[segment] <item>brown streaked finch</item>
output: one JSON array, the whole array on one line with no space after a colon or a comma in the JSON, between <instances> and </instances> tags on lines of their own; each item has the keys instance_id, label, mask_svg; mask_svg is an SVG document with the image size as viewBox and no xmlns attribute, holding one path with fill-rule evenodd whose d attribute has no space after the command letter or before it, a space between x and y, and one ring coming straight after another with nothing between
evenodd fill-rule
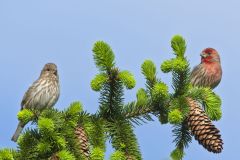
<instances>
[{"instance_id":1,"label":"brown streaked finch","mask_svg":"<svg viewBox=\"0 0 240 160\"><path fill-rule=\"evenodd\" d=\"M24 109L36 110L41 112L44 109L53 107L57 101L59 97L60 93L59 78L58 74L57 67L54 63L47 63L43 68L39 77L28 89L24 95L24 96L21 103L21 110ZM25 125L24 123L20 121L14 134L12 137L12 141L16 142Z\"/></svg>"}]
</instances>

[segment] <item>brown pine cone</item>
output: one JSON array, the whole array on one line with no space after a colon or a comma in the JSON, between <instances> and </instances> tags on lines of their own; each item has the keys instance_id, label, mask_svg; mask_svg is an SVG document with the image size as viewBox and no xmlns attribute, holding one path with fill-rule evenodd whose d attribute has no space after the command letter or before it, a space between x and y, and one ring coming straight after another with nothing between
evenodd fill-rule
<instances>
[{"instance_id":1,"label":"brown pine cone","mask_svg":"<svg viewBox=\"0 0 240 160\"><path fill-rule=\"evenodd\" d=\"M195 138L201 145L209 151L215 153L219 153L222 151L223 147L223 142L221 138L220 131L213 125L211 121L206 114L202 109L197 102L189 98L188 101L190 108L189 117L188 115L187 122L188 126Z\"/></svg>"},{"instance_id":2,"label":"brown pine cone","mask_svg":"<svg viewBox=\"0 0 240 160\"><path fill-rule=\"evenodd\" d=\"M50 159L51 160L59 160L59 157L55 154L51 156Z\"/></svg>"},{"instance_id":3,"label":"brown pine cone","mask_svg":"<svg viewBox=\"0 0 240 160\"><path fill-rule=\"evenodd\" d=\"M75 135L76 135L79 142L80 148L80 150L82 154L83 155L87 158L89 158L90 157L89 146L88 138L86 133L83 127L79 126L77 126L75 131Z\"/></svg>"}]
</instances>

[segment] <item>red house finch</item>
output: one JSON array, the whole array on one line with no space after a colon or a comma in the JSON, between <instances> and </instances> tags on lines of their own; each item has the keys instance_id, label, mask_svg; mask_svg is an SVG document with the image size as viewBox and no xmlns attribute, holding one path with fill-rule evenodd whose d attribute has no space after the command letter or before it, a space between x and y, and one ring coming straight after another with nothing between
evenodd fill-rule
<instances>
[{"instance_id":1,"label":"red house finch","mask_svg":"<svg viewBox=\"0 0 240 160\"><path fill-rule=\"evenodd\" d=\"M190 112L187 120L189 129L190 129L196 140L205 147L208 151L216 153L220 153L222 151L223 147L222 148L223 143L221 138L220 131L213 125L211 121L206 114L199 105L200 104L190 98L188 98L188 102L190 107ZM222 71L220 62L220 58L218 53L215 49L211 48L207 48L202 51L201 56L201 63L194 68L191 74L190 78L190 82L191 82L193 86L198 86L214 88L220 83L222 75Z\"/></svg>"},{"instance_id":2,"label":"red house finch","mask_svg":"<svg viewBox=\"0 0 240 160\"><path fill-rule=\"evenodd\" d=\"M222 71L220 61L220 57L218 53L215 49L211 48L207 48L203 50L201 54L201 63L194 68L191 74L190 79L191 82L193 86L200 86L214 88L220 83L222 75Z\"/></svg>"},{"instance_id":3,"label":"red house finch","mask_svg":"<svg viewBox=\"0 0 240 160\"><path fill-rule=\"evenodd\" d=\"M29 87L22 100L21 105L21 110L27 108L25 109L37 110L41 111L46 108L50 108L54 106L58 99L60 94L59 79L59 78L56 65L52 63L47 63L42 70L40 75L38 79ZM18 126L12 138L12 141L16 142L25 124L23 122L19 122Z\"/></svg>"}]
</instances>

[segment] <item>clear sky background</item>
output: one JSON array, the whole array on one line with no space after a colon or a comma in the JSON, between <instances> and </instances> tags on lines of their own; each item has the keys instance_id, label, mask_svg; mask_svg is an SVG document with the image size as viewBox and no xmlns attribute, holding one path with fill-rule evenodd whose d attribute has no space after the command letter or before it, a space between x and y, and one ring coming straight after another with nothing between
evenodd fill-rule
<instances>
[{"instance_id":1,"label":"clear sky background","mask_svg":"<svg viewBox=\"0 0 240 160\"><path fill-rule=\"evenodd\" d=\"M160 64L165 60L172 57L170 43L172 36L180 33L187 41L187 56L192 67L200 62L200 53L203 48L210 47L216 48L221 55L223 71L223 78L221 84L214 90L222 97L222 119L214 124L220 129L224 143L224 151L220 154L214 154L208 152L194 140L186 152L185 160L228 160L237 158L240 150L239 107L239 99L240 65L239 61L240 39L240 1L236 0L210 0L193 1L189 0L170 0L166 1L160 0L106 0L96 1L90 0L86 1L80 0L43 0L39 1L25 0L0 0L0 105L1 109L0 116L0 147L16 147L16 143L9 141L18 123L16 115L20 108L20 104L24 93L32 82L37 79L44 64L51 61L58 65L61 85L61 96L55 107L59 109L65 108L73 101L81 101L87 111L93 113L97 111L99 94L91 90L90 85L91 80L97 72L92 55L92 47L95 41L103 40L110 44L116 56L116 64L122 69L130 70L135 76L137 83L136 88L125 93L125 102L135 100L135 94L138 88L143 87L145 81L140 69L141 65L146 58L154 61L158 69L158 76L169 85L171 84L171 75L161 73ZM174 149L173 139L170 125L161 125L157 120L135 128L135 132L138 138L144 160L168 160L170 152ZM113 150L108 143L107 159Z\"/></svg>"}]
</instances>

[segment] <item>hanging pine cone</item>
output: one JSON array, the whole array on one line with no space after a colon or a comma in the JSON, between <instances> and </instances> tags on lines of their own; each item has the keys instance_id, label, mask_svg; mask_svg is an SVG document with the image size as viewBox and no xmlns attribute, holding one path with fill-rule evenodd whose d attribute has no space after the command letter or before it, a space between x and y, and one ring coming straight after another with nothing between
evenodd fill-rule
<instances>
[{"instance_id":1,"label":"hanging pine cone","mask_svg":"<svg viewBox=\"0 0 240 160\"><path fill-rule=\"evenodd\" d=\"M133 156L126 154L126 160L135 160L135 158Z\"/></svg>"},{"instance_id":2,"label":"hanging pine cone","mask_svg":"<svg viewBox=\"0 0 240 160\"><path fill-rule=\"evenodd\" d=\"M59 160L58 156L55 154L51 156L50 159L51 160Z\"/></svg>"},{"instance_id":3,"label":"hanging pine cone","mask_svg":"<svg viewBox=\"0 0 240 160\"><path fill-rule=\"evenodd\" d=\"M197 102L191 99L188 99L189 107L190 105L190 110L189 115L187 119L188 126L195 138L201 145L209 151L215 153L219 153L221 152L223 148L223 144L220 133L219 134L220 131L213 125L211 121L206 114L201 108Z\"/></svg>"},{"instance_id":4,"label":"hanging pine cone","mask_svg":"<svg viewBox=\"0 0 240 160\"><path fill-rule=\"evenodd\" d=\"M82 154L83 155L87 158L89 158L90 154L89 151L89 147L88 138L86 133L83 127L79 126L77 126L75 132L75 136L76 134L78 141L79 139L80 150Z\"/></svg>"}]
</instances>

